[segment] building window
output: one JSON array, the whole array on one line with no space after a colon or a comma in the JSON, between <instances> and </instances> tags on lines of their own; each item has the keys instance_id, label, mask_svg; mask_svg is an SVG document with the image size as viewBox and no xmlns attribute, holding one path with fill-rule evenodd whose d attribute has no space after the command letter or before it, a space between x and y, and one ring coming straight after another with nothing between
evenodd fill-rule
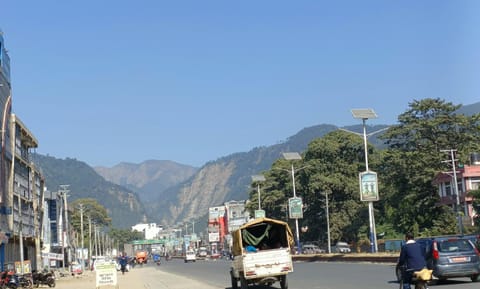
<instances>
[{"instance_id":1,"label":"building window","mask_svg":"<svg viewBox=\"0 0 480 289\"><path fill-rule=\"evenodd\" d=\"M450 182L445 182L444 185L444 195L446 196L450 196L452 195L451 184Z\"/></svg>"},{"instance_id":2,"label":"building window","mask_svg":"<svg viewBox=\"0 0 480 289\"><path fill-rule=\"evenodd\" d=\"M472 190L476 190L480 189L480 177L473 177L471 178L470 179L470 189Z\"/></svg>"}]
</instances>

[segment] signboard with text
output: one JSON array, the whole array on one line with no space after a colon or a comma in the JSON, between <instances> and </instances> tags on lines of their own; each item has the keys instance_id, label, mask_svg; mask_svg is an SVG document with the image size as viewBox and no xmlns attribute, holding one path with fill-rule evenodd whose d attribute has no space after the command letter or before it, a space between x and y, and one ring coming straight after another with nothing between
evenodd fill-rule
<instances>
[{"instance_id":1,"label":"signboard with text","mask_svg":"<svg viewBox=\"0 0 480 289\"><path fill-rule=\"evenodd\" d=\"M377 173L372 171L366 171L361 173L360 173L359 177L360 189L360 193L361 201L379 201L378 186L377 177Z\"/></svg>"},{"instance_id":2,"label":"signboard with text","mask_svg":"<svg viewBox=\"0 0 480 289\"><path fill-rule=\"evenodd\" d=\"M216 233L210 233L208 234L209 240L210 243L215 242L219 242L220 240L220 236L218 232L214 232Z\"/></svg>"},{"instance_id":3,"label":"signboard with text","mask_svg":"<svg viewBox=\"0 0 480 289\"><path fill-rule=\"evenodd\" d=\"M116 266L114 262L101 262L95 266L96 276L96 288L99 288L101 286L113 286L117 287L117 273Z\"/></svg>"}]
</instances>

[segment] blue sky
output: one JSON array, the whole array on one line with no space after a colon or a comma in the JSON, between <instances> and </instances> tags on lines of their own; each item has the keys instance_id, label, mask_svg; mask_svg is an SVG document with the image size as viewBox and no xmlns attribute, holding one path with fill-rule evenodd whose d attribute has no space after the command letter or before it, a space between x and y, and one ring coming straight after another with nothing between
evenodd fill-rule
<instances>
[{"instance_id":1,"label":"blue sky","mask_svg":"<svg viewBox=\"0 0 480 289\"><path fill-rule=\"evenodd\" d=\"M480 1L444 1L440 0L410 1L283 1L279 0L211 1L112 0L54 1L50 0L34 1L3 0L0 4L0 25L11 60L13 109L40 142L37 152L61 158L75 158L94 166L112 166L121 162L139 163L146 160L171 160L184 164L199 166L223 156L283 141L303 128L325 123L342 126L362 123L352 118L351 108L373 108L380 117L368 124L392 124L414 99L437 97L459 104L470 104L480 101Z\"/></svg>"}]
</instances>

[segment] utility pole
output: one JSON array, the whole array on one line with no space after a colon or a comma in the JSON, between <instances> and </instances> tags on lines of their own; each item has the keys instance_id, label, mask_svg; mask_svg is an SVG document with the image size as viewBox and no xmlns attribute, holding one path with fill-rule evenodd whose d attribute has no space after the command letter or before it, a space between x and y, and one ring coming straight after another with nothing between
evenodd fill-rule
<instances>
[{"instance_id":1,"label":"utility pole","mask_svg":"<svg viewBox=\"0 0 480 289\"><path fill-rule=\"evenodd\" d=\"M59 202L60 200L58 219L58 225L61 226L60 235L61 233L61 248L62 262L62 267L64 272L65 270L65 245L64 247L65 242L64 225L63 208L63 204L61 192L58 192L58 195L60 198ZM57 200L58 202L58 197Z\"/></svg>"},{"instance_id":2,"label":"utility pole","mask_svg":"<svg viewBox=\"0 0 480 289\"><path fill-rule=\"evenodd\" d=\"M327 232L327 244L328 248L327 252L330 253L331 253L331 244L330 229L329 212L328 194L329 192L327 191L323 194L325 195L326 211Z\"/></svg>"},{"instance_id":3,"label":"utility pole","mask_svg":"<svg viewBox=\"0 0 480 289\"><path fill-rule=\"evenodd\" d=\"M67 195L69 191L68 189L69 185L60 185L61 190L60 191L61 195L63 199L63 207L65 224L64 229L65 234L64 238L64 242L62 245L62 254L65 254L64 250L65 244L67 247L67 262L70 262L71 258L70 253L70 248L68 220L68 210L67 199ZM65 258L63 255L63 269L65 272Z\"/></svg>"},{"instance_id":4,"label":"utility pole","mask_svg":"<svg viewBox=\"0 0 480 289\"><path fill-rule=\"evenodd\" d=\"M459 159L455 159L455 153L458 151L455 149L451 149L449 150L441 150L442 152L446 152L450 154L450 160L444 161L441 162L446 162L451 163L452 169L453 184L452 187L454 189L454 193L456 197L456 201L455 210L458 223L459 234L463 235L463 227L462 220L459 209L460 205L460 198L459 194L457 177L456 166L456 162Z\"/></svg>"},{"instance_id":5,"label":"utility pole","mask_svg":"<svg viewBox=\"0 0 480 289\"><path fill-rule=\"evenodd\" d=\"M84 265L85 261L84 254L84 236L83 219L83 212L84 208L82 203L80 203L79 206L80 211L81 231L81 259L82 263L81 265L82 271L85 271Z\"/></svg>"},{"instance_id":6,"label":"utility pole","mask_svg":"<svg viewBox=\"0 0 480 289\"><path fill-rule=\"evenodd\" d=\"M20 256L21 272L19 273L23 274L24 272L24 259L23 240L23 214L22 209L20 189L18 192L18 204L19 220L19 224L18 222L19 228L19 249ZM18 184L18 187L20 187L20 184Z\"/></svg>"},{"instance_id":7,"label":"utility pole","mask_svg":"<svg viewBox=\"0 0 480 289\"><path fill-rule=\"evenodd\" d=\"M92 224L90 215L88 215L89 229L89 249L88 254L89 266L91 266L92 258Z\"/></svg>"}]
</instances>

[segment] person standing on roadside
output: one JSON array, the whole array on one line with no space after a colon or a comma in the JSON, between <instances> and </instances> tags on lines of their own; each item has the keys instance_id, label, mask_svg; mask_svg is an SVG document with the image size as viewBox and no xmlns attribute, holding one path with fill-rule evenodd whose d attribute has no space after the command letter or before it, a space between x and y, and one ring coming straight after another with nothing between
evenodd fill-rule
<instances>
[{"instance_id":1,"label":"person standing on roadside","mask_svg":"<svg viewBox=\"0 0 480 289\"><path fill-rule=\"evenodd\" d=\"M402 246L398 263L398 265L404 268L402 275L403 283L403 289L412 289L410 284L413 276L413 272L421 270L426 267L426 263L424 253L420 244L416 243L414 239L413 233L408 232L405 236L406 243Z\"/></svg>"}]
</instances>

